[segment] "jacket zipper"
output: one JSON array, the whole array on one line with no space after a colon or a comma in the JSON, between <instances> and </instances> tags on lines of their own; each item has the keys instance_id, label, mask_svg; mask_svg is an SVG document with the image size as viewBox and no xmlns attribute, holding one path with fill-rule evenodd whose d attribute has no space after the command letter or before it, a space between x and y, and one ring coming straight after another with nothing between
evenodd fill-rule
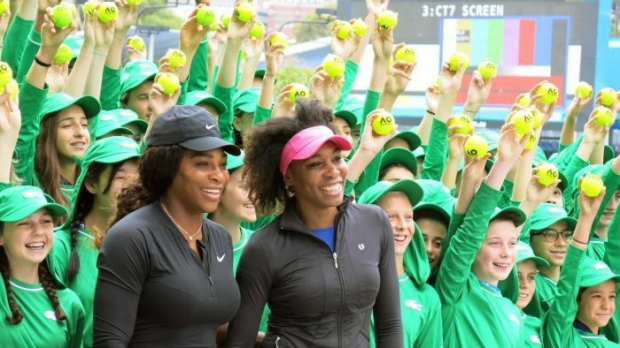
<instances>
[{"instance_id":1,"label":"jacket zipper","mask_svg":"<svg viewBox=\"0 0 620 348\"><path fill-rule=\"evenodd\" d=\"M276 340L275 341L275 347L278 348L279 348L279 342L281 338L279 337L281 336L277 336Z\"/></svg>"},{"instance_id":2,"label":"jacket zipper","mask_svg":"<svg viewBox=\"0 0 620 348\"><path fill-rule=\"evenodd\" d=\"M338 317L337 335L338 341L338 348L342 348L342 320L344 307L345 297L345 286L343 281L342 276L341 270L338 265L338 258L337 251L339 243L339 239L343 238L338 231L339 230L341 217L343 213L342 211L338 211L334 222L336 237L336 242L334 248L335 249L333 254L335 265L335 267L340 285L340 307Z\"/></svg>"}]
</instances>

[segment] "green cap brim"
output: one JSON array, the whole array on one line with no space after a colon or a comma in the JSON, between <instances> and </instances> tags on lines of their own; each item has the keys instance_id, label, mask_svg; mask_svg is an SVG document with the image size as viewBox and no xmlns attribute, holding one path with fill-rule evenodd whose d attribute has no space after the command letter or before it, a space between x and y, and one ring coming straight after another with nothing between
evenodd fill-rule
<instances>
[{"instance_id":1,"label":"green cap brim","mask_svg":"<svg viewBox=\"0 0 620 348\"><path fill-rule=\"evenodd\" d=\"M579 287L582 288L593 287L610 280L614 280L616 282L620 281L620 275L615 274L609 267L609 266L602 261L595 260L588 257L586 257L580 266L580 272Z\"/></svg>"},{"instance_id":2,"label":"green cap brim","mask_svg":"<svg viewBox=\"0 0 620 348\"><path fill-rule=\"evenodd\" d=\"M419 136L415 133L410 131L403 131L394 135L390 140L398 139L399 138L405 140L408 144L410 148L411 149L408 150L413 151L418 148L421 144L421 140Z\"/></svg>"},{"instance_id":3,"label":"green cap brim","mask_svg":"<svg viewBox=\"0 0 620 348\"><path fill-rule=\"evenodd\" d=\"M349 126L351 128L355 127L357 124L357 118L353 112L346 110L341 110L334 113L334 116L337 117L344 119L345 121Z\"/></svg>"},{"instance_id":4,"label":"green cap brim","mask_svg":"<svg viewBox=\"0 0 620 348\"><path fill-rule=\"evenodd\" d=\"M524 261L531 260L535 262L537 268L540 267L548 267L549 263L546 260L535 255L530 245L520 240L517 244L517 255L516 264Z\"/></svg>"},{"instance_id":5,"label":"green cap brim","mask_svg":"<svg viewBox=\"0 0 620 348\"><path fill-rule=\"evenodd\" d=\"M604 148L604 158L603 163L606 163L611 160L615 158L615 153L614 149L610 146L609 145L605 145Z\"/></svg>"},{"instance_id":6,"label":"green cap brim","mask_svg":"<svg viewBox=\"0 0 620 348\"><path fill-rule=\"evenodd\" d=\"M145 121L141 119L137 119L133 120L130 120L126 122L121 122L122 126L126 126L132 124L137 126L141 134L145 134L148 128L148 122Z\"/></svg>"},{"instance_id":7,"label":"green cap brim","mask_svg":"<svg viewBox=\"0 0 620 348\"><path fill-rule=\"evenodd\" d=\"M226 105L219 99L211 95L204 93L204 94L200 92L192 94L193 92L188 94L185 100L185 105L198 105L204 103L213 106L217 110L220 115L226 113L227 109Z\"/></svg>"},{"instance_id":8,"label":"green cap brim","mask_svg":"<svg viewBox=\"0 0 620 348\"><path fill-rule=\"evenodd\" d=\"M445 210L442 206L439 205L434 203L425 202L421 202L414 207L414 211L416 214L422 211L427 210L431 210L436 212L440 214L443 219L443 222L447 225L449 225L451 218L451 214ZM417 218L419 216L414 215L414 218Z\"/></svg>"},{"instance_id":9,"label":"green cap brim","mask_svg":"<svg viewBox=\"0 0 620 348\"><path fill-rule=\"evenodd\" d=\"M530 231L538 231L546 229L559 222L564 221L567 223L568 227L571 231L575 229L577 222L577 220L567 215L565 211L562 207L552 204L547 203L543 203L533 212L530 218ZM557 213L553 213L556 211L550 211L547 209L557 209Z\"/></svg>"},{"instance_id":10,"label":"green cap brim","mask_svg":"<svg viewBox=\"0 0 620 348\"><path fill-rule=\"evenodd\" d=\"M16 186L3 190L1 196L2 207L0 210L0 221L7 222L13 222L22 220L28 217L34 213L42 209L46 209L53 216L63 216L68 214L67 209L61 205L55 203L51 197L43 193L40 188L31 186Z\"/></svg>"},{"instance_id":11,"label":"green cap brim","mask_svg":"<svg viewBox=\"0 0 620 348\"><path fill-rule=\"evenodd\" d=\"M380 171L389 165L397 163L404 166L416 176L418 172L417 164L417 160L411 151L403 148L396 147L388 150L384 152L381 158L380 167Z\"/></svg>"},{"instance_id":12,"label":"green cap brim","mask_svg":"<svg viewBox=\"0 0 620 348\"><path fill-rule=\"evenodd\" d=\"M404 179L394 183L385 181L382 181L377 183L366 190L359 199L359 204L374 204L386 194L390 192L401 192L405 194L414 207L423 197L423 193L422 189L414 180Z\"/></svg>"},{"instance_id":13,"label":"green cap brim","mask_svg":"<svg viewBox=\"0 0 620 348\"><path fill-rule=\"evenodd\" d=\"M525 223L527 219L526 215L522 210L517 207L506 207L502 209L497 208L491 216L490 221L494 220L495 218L501 214L506 213L512 213L516 214L517 218L517 219L513 221L516 227L518 227Z\"/></svg>"},{"instance_id":14,"label":"green cap brim","mask_svg":"<svg viewBox=\"0 0 620 348\"><path fill-rule=\"evenodd\" d=\"M227 156L227 164L226 169L230 171L241 167L244 165L244 159L245 155L243 150L239 156L237 156L229 154Z\"/></svg>"},{"instance_id":15,"label":"green cap brim","mask_svg":"<svg viewBox=\"0 0 620 348\"><path fill-rule=\"evenodd\" d=\"M81 107L88 119L95 117L100 113L101 109L99 101L94 97L90 95L85 95L78 98L73 98L63 93L56 93L47 98L41 111L40 115L41 119L46 116L63 110L73 105L77 105Z\"/></svg>"}]
</instances>

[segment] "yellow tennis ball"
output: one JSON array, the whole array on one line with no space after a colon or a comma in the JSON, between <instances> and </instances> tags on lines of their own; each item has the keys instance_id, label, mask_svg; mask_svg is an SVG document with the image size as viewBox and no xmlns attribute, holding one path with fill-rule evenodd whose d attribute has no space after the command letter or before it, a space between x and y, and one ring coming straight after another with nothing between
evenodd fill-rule
<instances>
[{"instance_id":1,"label":"yellow tennis ball","mask_svg":"<svg viewBox=\"0 0 620 348\"><path fill-rule=\"evenodd\" d=\"M341 21L341 22L337 27L336 32L336 36L340 39L347 39L353 36L354 34L354 30L351 24L347 22L343 21Z\"/></svg>"},{"instance_id":2,"label":"yellow tennis ball","mask_svg":"<svg viewBox=\"0 0 620 348\"><path fill-rule=\"evenodd\" d=\"M439 89L439 85L441 80L441 76L437 76L434 82L433 88L438 91Z\"/></svg>"},{"instance_id":3,"label":"yellow tennis ball","mask_svg":"<svg viewBox=\"0 0 620 348\"><path fill-rule=\"evenodd\" d=\"M239 3L236 7L234 13L237 19L242 22L246 23L250 21L255 15L255 11L253 6L249 3Z\"/></svg>"},{"instance_id":4,"label":"yellow tennis ball","mask_svg":"<svg viewBox=\"0 0 620 348\"><path fill-rule=\"evenodd\" d=\"M359 18L351 21L351 24L354 30L355 36L359 36L357 37L364 36L367 32L368 28L367 24L361 19Z\"/></svg>"},{"instance_id":5,"label":"yellow tennis ball","mask_svg":"<svg viewBox=\"0 0 620 348\"><path fill-rule=\"evenodd\" d=\"M4 15L9 8L9 4L8 0L2 0L0 3L0 17L4 16Z\"/></svg>"},{"instance_id":6,"label":"yellow tennis ball","mask_svg":"<svg viewBox=\"0 0 620 348\"><path fill-rule=\"evenodd\" d=\"M482 136L474 135L469 137L466 141L464 145L464 149L467 156L473 158L483 158L488 152L488 148L489 144Z\"/></svg>"},{"instance_id":7,"label":"yellow tennis ball","mask_svg":"<svg viewBox=\"0 0 620 348\"><path fill-rule=\"evenodd\" d=\"M146 45L142 38L139 36L132 36L128 38L128 45L135 49L136 51L140 51L146 47Z\"/></svg>"},{"instance_id":8,"label":"yellow tennis ball","mask_svg":"<svg viewBox=\"0 0 620 348\"><path fill-rule=\"evenodd\" d=\"M450 56L449 61L450 70L457 72L455 71L457 71L460 64L462 64L463 71L465 71L469 65L469 60L468 56L464 53L460 52L456 52Z\"/></svg>"},{"instance_id":9,"label":"yellow tennis ball","mask_svg":"<svg viewBox=\"0 0 620 348\"><path fill-rule=\"evenodd\" d=\"M533 125L533 129L536 129L541 126L541 125L543 121L543 117L542 113L535 107L533 106L526 109L529 110L532 116Z\"/></svg>"},{"instance_id":10,"label":"yellow tennis ball","mask_svg":"<svg viewBox=\"0 0 620 348\"><path fill-rule=\"evenodd\" d=\"M184 66L186 63L186 56L184 52L178 49L169 49L166 54L166 56L171 67L171 68L176 69L176 68Z\"/></svg>"},{"instance_id":11,"label":"yellow tennis ball","mask_svg":"<svg viewBox=\"0 0 620 348\"><path fill-rule=\"evenodd\" d=\"M393 117L389 112L383 111L378 114L373 120L371 124L373 132L379 135L387 135L391 133L396 127L395 121Z\"/></svg>"},{"instance_id":12,"label":"yellow tennis ball","mask_svg":"<svg viewBox=\"0 0 620 348\"><path fill-rule=\"evenodd\" d=\"M410 47L404 46L403 46L395 52L395 56L394 54L396 60L404 61L408 63L415 63L416 61L416 54L414 49Z\"/></svg>"},{"instance_id":13,"label":"yellow tennis ball","mask_svg":"<svg viewBox=\"0 0 620 348\"><path fill-rule=\"evenodd\" d=\"M616 91L611 88L604 88L600 91L601 105L608 107L612 106L617 99L618 98L616 92Z\"/></svg>"},{"instance_id":14,"label":"yellow tennis ball","mask_svg":"<svg viewBox=\"0 0 620 348\"><path fill-rule=\"evenodd\" d=\"M539 177L538 180L539 183L544 186L547 187L555 183L559 176L559 171L555 165L547 162L542 162L536 167L535 175Z\"/></svg>"},{"instance_id":15,"label":"yellow tennis ball","mask_svg":"<svg viewBox=\"0 0 620 348\"><path fill-rule=\"evenodd\" d=\"M497 67L494 63L487 59L486 59L478 66L478 70L484 80L488 80L489 78L494 77L497 75Z\"/></svg>"},{"instance_id":16,"label":"yellow tennis ball","mask_svg":"<svg viewBox=\"0 0 620 348\"><path fill-rule=\"evenodd\" d=\"M299 83L295 83L293 87L290 89L289 94L289 99L294 103L298 97L302 97L305 98L309 96L309 89L304 85Z\"/></svg>"},{"instance_id":17,"label":"yellow tennis ball","mask_svg":"<svg viewBox=\"0 0 620 348\"><path fill-rule=\"evenodd\" d=\"M162 87L165 94L172 95L177 92L180 87L180 82L178 78L175 74L171 73L161 73L158 77L156 82Z\"/></svg>"},{"instance_id":18,"label":"yellow tennis ball","mask_svg":"<svg viewBox=\"0 0 620 348\"><path fill-rule=\"evenodd\" d=\"M344 61L338 55L328 54L323 61L323 70L332 78L334 78L343 75L345 68Z\"/></svg>"},{"instance_id":19,"label":"yellow tennis ball","mask_svg":"<svg viewBox=\"0 0 620 348\"><path fill-rule=\"evenodd\" d=\"M8 64L4 62L0 62L0 86L4 86L9 83L13 76L12 77L13 73L12 70Z\"/></svg>"},{"instance_id":20,"label":"yellow tennis ball","mask_svg":"<svg viewBox=\"0 0 620 348\"><path fill-rule=\"evenodd\" d=\"M131 7L142 4L143 0L125 0L127 1L127 5L130 7Z\"/></svg>"},{"instance_id":21,"label":"yellow tennis ball","mask_svg":"<svg viewBox=\"0 0 620 348\"><path fill-rule=\"evenodd\" d=\"M218 23L216 22L211 23L208 27L207 25L207 30L211 32L217 31L218 27Z\"/></svg>"},{"instance_id":22,"label":"yellow tennis ball","mask_svg":"<svg viewBox=\"0 0 620 348\"><path fill-rule=\"evenodd\" d=\"M452 118L448 124L448 128L455 125L460 125L460 128L455 129L454 134L470 134L473 130L474 126L472 121L470 117L464 114L456 114L452 116Z\"/></svg>"},{"instance_id":23,"label":"yellow tennis ball","mask_svg":"<svg viewBox=\"0 0 620 348\"><path fill-rule=\"evenodd\" d=\"M111 2L103 2L98 4L97 9L97 16L99 20L103 23L108 23L114 20L118 17L118 10L115 3Z\"/></svg>"},{"instance_id":24,"label":"yellow tennis ball","mask_svg":"<svg viewBox=\"0 0 620 348\"><path fill-rule=\"evenodd\" d=\"M615 122L614 117L615 119L613 112L609 109L605 107L601 106L594 109L590 117L591 118L596 117L595 122L600 125L603 126L610 126Z\"/></svg>"},{"instance_id":25,"label":"yellow tennis ball","mask_svg":"<svg viewBox=\"0 0 620 348\"><path fill-rule=\"evenodd\" d=\"M63 29L68 27L72 23L73 15L70 8L61 4L60 4L53 7L52 12L52 21L55 27L59 29Z\"/></svg>"},{"instance_id":26,"label":"yellow tennis ball","mask_svg":"<svg viewBox=\"0 0 620 348\"><path fill-rule=\"evenodd\" d=\"M599 196L605 187L600 175L594 175L590 173L586 173L581 182L580 189L584 192L586 196L591 197L595 197Z\"/></svg>"},{"instance_id":27,"label":"yellow tennis ball","mask_svg":"<svg viewBox=\"0 0 620 348\"><path fill-rule=\"evenodd\" d=\"M524 148L525 150L529 150L533 148L536 144L537 140L537 138L534 132L530 133L528 140L525 145Z\"/></svg>"},{"instance_id":28,"label":"yellow tennis ball","mask_svg":"<svg viewBox=\"0 0 620 348\"><path fill-rule=\"evenodd\" d=\"M77 11L75 4L66 2L61 2L59 5L67 7L71 12L72 15L75 15Z\"/></svg>"},{"instance_id":29,"label":"yellow tennis ball","mask_svg":"<svg viewBox=\"0 0 620 348\"><path fill-rule=\"evenodd\" d=\"M533 118L531 112L527 109L517 111L511 120L515 124L515 128L516 132L519 136L519 138L526 134L530 134L533 129Z\"/></svg>"},{"instance_id":30,"label":"yellow tennis ball","mask_svg":"<svg viewBox=\"0 0 620 348\"><path fill-rule=\"evenodd\" d=\"M288 39L286 35L280 32L275 32L272 36L270 40L270 44L272 45L277 44L281 44L285 46L286 48L288 45Z\"/></svg>"},{"instance_id":31,"label":"yellow tennis ball","mask_svg":"<svg viewBox=\"0 0 620 348\"><path fill-rule=\"evenodd\" d=\"M385 30L387 29L396 27L398 23L398 14L395 12L387 10L383 11L377 15L378 17L378 24L380 28L381 29Z\"/></svg>"},{"instance_id":32,"label":"yellow tennis ball","mask_svg":"<svg viewBox=\"0 0 620 348\"><path fill-rule=\"evenodd\" d=\"M525 93L521 94L517 97L516 102L519 105L525 107L529 106L531 102L531 98L529 93Z\"/></svg>"},{"instance_id":33,"label":"yellow tennis ball","mask_svg":"<svg viewBox=\"0 0 620 348\"><path fill-rule=\"evenodd\" d=\"M221 16L220 21L225 28L228 29L229 27L231 16L229 15L225 15L225 14Z\"/></svg>"},{"instance_id":34,"label":"yellow tennis ball","mask_svg":"<svg viewBox=\"0 0 620 348\"><path fill-rule=\"evenodd\" d=\"M54 57L53 62L54 64L59 65L63 65L70 61L73 57L73 52L71 48L67 45L65 44L61 44L58 49Z\"/></svg>"},{"instance_id":35,"label":"yellow tennis ball","mask_svg":"<svg viewBox=\"0 0 620 348\"><path fill-rule=\"evenodd\" d=\"M89 1L85 3L84 4L82 8L82 9L85 16L93 17L94 11L96 9L97 3Z\"/></svg>"},{"instance_id":36,"label":"yellow tennis ball","mask_svg":"<svg viewBox=\"0 0 620 348\"><path fill-rule=\"evenodd\" d=\"M215 12L213 10L210 6L204 5L200 5L196 13L196 19L199 25L206 26L210 26L214 21L215 23L216 16Z\"/></svg>"},{"instance_id":37,"label":"yellow tennis ball","mask_svg":"<svg viewBox=\"0 0 620 348\"><path fill-rule=\"evenodd\" d=\"M257 39L261 37L265 34L265 27L263 23L259 21L256 21L253 25L250 32L250 36L251 38L255 38Z\"/></svg>"},{"instance_id":38,"label":"yellow tennis ball","mask_svg":"<svg viewBox=\"0 0 620 348\"><path fill-rule=\"evenodd\" d=\"M546 82L539 88L537 92L540 96L539 101L544 104L549 104L553 103L557 101L559 92L557 87L552 83Z\"/></svg>"},{"instance_id":39,"label":"yellow tennis ball","mask_svg":"<svg viewBox=\"0 0 620 348\"><path fill-rule=\"evenodd\" d=\"M575 91L575 95L581 97L579 98L585 99L589 98L592 94L593 90L592 86L586 82L582 81L576 85Z\"/></svg>"},{"instance_id":40,"label":"yellow tennis ball","mask_svg":"<svg viewBox=\"0 0 620 348\"><path fill-rule=\"evenodd\" d=\"M8 84L8 85L11 97L13 100L17 100L17 99L19 92L19 86L16 80L12 78Z\"/></svg>"}]
</instances>

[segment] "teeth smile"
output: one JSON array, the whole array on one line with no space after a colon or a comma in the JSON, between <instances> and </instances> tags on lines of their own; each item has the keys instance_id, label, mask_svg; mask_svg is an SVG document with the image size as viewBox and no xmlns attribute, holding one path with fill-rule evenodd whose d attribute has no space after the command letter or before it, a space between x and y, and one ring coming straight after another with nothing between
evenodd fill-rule
<instances>
[{"instance_id":1,"label":"teeth smile","mask_svg":"<svg viewBox=\"0 0 620 348\"><path fill-rule=\"evenodd\" d=\"M335 185L325 186L321 188L320 189L324 191L336 191L341 189L342 185L340 184L333 184Z\"/></svg>"},{"instance_id":2,"label":"teeth smile","mask_svg":"<svg viewBox=\"0 0 620 348\"><path fill-rule=\"evenodd\" d=\"M399 237L394 237L394 240L398 242L404 242L406 238L406 236L397 236Z\"/></svg>"},{"instance_id":3,"label":"teeth smile","mask_svg":"<svg viewBox=\"0 0 620 348\"><path fill-rule=\"evenodd\" d=\"M505 263L494 263L494 265L498 267L505 268L509 267L509 264Z\"/></svg>"},{"instance_id":4,"label":"teeth smile","mask_svg":"<svg viewBox=\"0 0 620 348\"><path fill-rule=\"evenodd\" d=\"M217 189L209 189L201 188L201 191L206 193L213 194L220 194L221 190Z\"/></svg>"},{"instance_id":5,"label":"teeth smile","mask_svg":"<svg viewBox=\"0 0 620 348\"><path fill-rule=\"evenodd\" d=\"M45 243L43 242L36 242L34 243L30 243L26 244L26 248L30 249L31 250L41 250L45 247Z\"/></svg>"}]
</instances>

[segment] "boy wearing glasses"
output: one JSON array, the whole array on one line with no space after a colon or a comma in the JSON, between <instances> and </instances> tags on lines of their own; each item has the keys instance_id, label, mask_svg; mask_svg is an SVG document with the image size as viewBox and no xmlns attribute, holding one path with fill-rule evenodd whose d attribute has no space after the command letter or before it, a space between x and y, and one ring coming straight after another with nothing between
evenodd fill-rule
<instances>
[{"instance_id":1,"label":"boy wearing glasses","mask_svg":"<svg viewBox=\"0 0 620 348\"><path fill-rule=\"evenodd\" d=\"M536 291L533 299L524 311L529 315L540 318L546 313L556 295L556 286L559 279L561 267L563 265L568 246L576 224L576 220L568 215L564 209L555 204L543 203L533 212L530 218L530 243L535 255L545 260L549 263L549 267L540 267L536 276Z\"/></svg>"}]
</instances>

